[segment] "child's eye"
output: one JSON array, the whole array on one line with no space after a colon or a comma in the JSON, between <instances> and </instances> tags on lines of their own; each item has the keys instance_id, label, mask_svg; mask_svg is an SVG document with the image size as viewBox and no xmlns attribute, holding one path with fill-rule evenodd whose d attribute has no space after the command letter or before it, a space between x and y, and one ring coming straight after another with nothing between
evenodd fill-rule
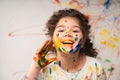
<instances>
[{"instance_id":1,"label":"child's eye","mask_svg":"<svg viewBox=\"0 0 120 80\"><path fill-rule=\"evenodd\" d=\"M72 32L78 33L80 31L78 30L73 30Z\"/></svg>"},{"instance_id":2,"label":"child's eye","mask_svg":"<svg viewBox=\"0 0 120 80\"><path fill-rule=\"evenodd\" d=\"M64 30L58 30L58 32L64 32Z\"/></svg>"}]
</instances>

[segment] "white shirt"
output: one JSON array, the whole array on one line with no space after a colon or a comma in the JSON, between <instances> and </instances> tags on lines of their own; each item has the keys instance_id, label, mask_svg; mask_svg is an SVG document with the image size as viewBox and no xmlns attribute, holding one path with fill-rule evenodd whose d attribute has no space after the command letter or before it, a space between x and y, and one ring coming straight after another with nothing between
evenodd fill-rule
<instances>
[{"instance_id":1,"label":"white shirt","mask_svg":"<svg viewBox=\"0 0 120 80\"><path fill-rule=\"evenodd\" d=\"M56 61L53 62L46 66L42 71L42 79L39 80L106 80L105 77L106 79L105 72L104 73L103 69L100 63L97 59L90 57L87 56L87 59L85 64L83 68L82 69L77 71L78 72L72 73L68 72L64 70L58 65Z\"/></svg>"}]
</instances>

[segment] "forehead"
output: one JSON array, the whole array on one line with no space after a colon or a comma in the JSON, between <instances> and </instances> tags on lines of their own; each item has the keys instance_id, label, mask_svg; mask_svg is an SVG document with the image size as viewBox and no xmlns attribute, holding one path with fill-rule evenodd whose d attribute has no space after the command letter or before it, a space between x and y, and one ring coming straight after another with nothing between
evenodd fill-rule
<instances>
[{"instance_id":1,"label":"forehead","mask_svg":"<svg viewBox=\"0 0 120 80\"><path fill-rule=\"evenodd\" d=\"M67 23L71 24L69 23L74 24L78 25L79 23L78 19L74 17L65 17L61 18L58 22L57 25L61 23L65 23L63 24Z\"/></svg>"},{"instance_id":2,"label":"forehead","mask_svg":"<svg viewBox=\"0 0 120 80\"><path fill-rule=\"evenodd\" d=\"M65 18L61 18L58 22L56 26L57 27L59 27L68 26L66 27L71 26L76 27L80 26L79 23L78 19L73 17L63 17Z\"/></svg>"}]
</instances>

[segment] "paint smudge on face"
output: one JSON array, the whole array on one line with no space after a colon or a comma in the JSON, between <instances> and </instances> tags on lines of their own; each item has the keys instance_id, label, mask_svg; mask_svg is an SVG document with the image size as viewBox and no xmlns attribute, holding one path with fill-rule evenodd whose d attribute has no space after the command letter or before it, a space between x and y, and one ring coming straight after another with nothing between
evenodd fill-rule
<instances>
[{"instance_id":1,"label":"paint smudge on face","mask_svg":"<svg viewBox=\"0 0 120 80\"><path fill-rule=\"evenodd\" d=\"M78 41L78 35L76 35L75 40L76 41Z\"/></svg>"},{"instance_id":2,"label":"paint smudge on face","mask_svg":"<svg viewBox=\"0 0 120 80\"><path fill-rule=\"evenodd\" d=\"M83 39L81 39L76 47L70 50L70 53L74 53L80 49L81 48L82 40Z\"/></svg>"},{"instance_id":3,"label":"paint smudge on face","mask_svg":"<svg viewBox=\"0 0 120 80\"><path fill-rule=\"evenodd\" d=\"M67 53L69 53L67 52L69 51L62 47L64 46L66 46L62 44L60 40L60 38L61 37L57 36L54 42L54 45L56 49L62 52Z\"/></svg>"},{"instance_id":4,"label":"paint smudge on face","mask_svg":"<svg viewBox=\"0 0 120 80\"><path fill-rule=\"evenodd\" d=\"M65 49L66 48L61 48L62 51L67 52Z\"/></svg>"},{"instance_id":5,"label":"paint smudge on face","mask_svg":"<svg viewBox=\"0 0 120 80\"><path fill-rule=\"evenodd\" d=\"M55 46L57 50L60 50L60 48L63 44L60 42L60 38L61 37L57 36L54 42L54 46ZM57 35L58 35L58 34L57 33Z\"/></svg>"},{"instance_id":6,"label":"paint smudge on face","mask_svg":"<svg viewBox=\"0 0 120 80\"><path fill-rule=\"evenodd\" d=\"M71 31L69 29L67 32L66 30L66 35L70 35Z\"/></svg>"},{"instance_id":7,"label":"paint smudge on face","mask_svg":"<svg viewBox=\"0 0 120 80\"><path fill-rule=\"evenodd\" d=\"M54 41L54 45L57 50L67 54L70 53L76 53L74 52L78 51L81 46L82 40L79 41L77 45L73 47L73 45L63 44L60 39L59 34L56 34L56 37ZM76 35L75 40L76 41L78 41L78 35ZM65 48L68 47L70 48ZM69 41L69 40L68 39L68 41Z\"/></svg>"}]
</instances>

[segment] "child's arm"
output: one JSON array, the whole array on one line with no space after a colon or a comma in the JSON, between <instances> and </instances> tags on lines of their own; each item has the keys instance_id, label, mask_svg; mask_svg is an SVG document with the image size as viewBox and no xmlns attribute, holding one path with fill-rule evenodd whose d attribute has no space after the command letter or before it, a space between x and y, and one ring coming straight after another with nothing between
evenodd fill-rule
<instances>
[{"instance_id":1,"label":"child's arm","mask_svg":"<svg viewBox=\"0 0 120 80\"><path fill-rule=\"evenodd\" d=\"M50 63L56 59L49 60L48 61L45 57L48 52L52 46L53 44L51 40L48 40L46 41L45 42L41 48L37 50L35 54L30 68L28 72L24 77L23 80L37 80L39 73L41 69L42 68L49 64Z\"/></svg>"}]
</instances>

